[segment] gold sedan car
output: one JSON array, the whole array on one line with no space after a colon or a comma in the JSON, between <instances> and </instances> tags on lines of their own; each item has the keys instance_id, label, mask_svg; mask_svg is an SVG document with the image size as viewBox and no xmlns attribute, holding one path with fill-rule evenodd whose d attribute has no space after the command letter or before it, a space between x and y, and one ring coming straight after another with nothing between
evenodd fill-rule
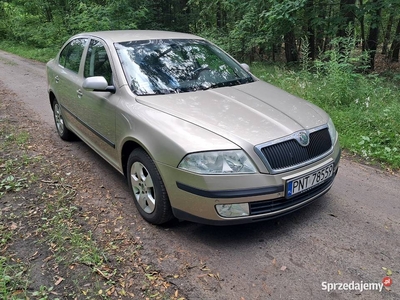
<instances>
[{"instance_id":1,"label":"gold sedan car","mask_svg":"<svg viewBox=\"0 0 400 300\"><path fill-rule=\"evenodd\" d=\"M174 218L215 225L236 224L265 220L288 213L307 205L330 189L337 173L341 153L337 133L330 117L321 109L258 79L250 73L247 65L239 63L215 45L200 37L188 34L160 31L107 31L78 34L72 37L65 43L56 57L47 64L49 100L54 113L55 124L60 138L67 140L76 135L126 177L136 206L143 218L153 224L163 224Z\"/></svg>"}]
</instances>

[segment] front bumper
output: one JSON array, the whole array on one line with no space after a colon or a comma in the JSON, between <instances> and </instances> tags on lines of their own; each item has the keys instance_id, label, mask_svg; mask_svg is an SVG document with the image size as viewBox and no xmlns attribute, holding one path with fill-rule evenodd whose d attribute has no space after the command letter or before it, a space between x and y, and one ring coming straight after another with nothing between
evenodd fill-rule
<instances>
[{"instance_id":1,"label":"front bumper","mask_svg":"<svg viewBox=\"0 0 400 300\"><path fill-rule=\"evenodd\" d=\"M159 166L162 175L168 192L175 218L211 225L228 225L249 223L271 219L290 213L311 203L327 192L332 186L338 171L340 158L340 149L338 146L332 154L319 161L299 169L290 172L279 174L261 174L201 176L163 165ZM332 161L334 165L334 172L332 177L313 188L288 199L285 196L284 177L296 176L298 174L306 173L319 168ZM216 205L227 204L238 204L247 202L249 206L249 215L237 217L222 217L217 213ZM175 179L169 182L168 178Z\"/></svg>"},{"instance_id":2,"label":"front bumper","mask_svg":"<svg viewBox=\"0 0 400 300\"><path fill-rule=\"evenodd\" d=\"M289 200L284 197L278 198L271 200L249 202L250 214L246 217L226 218L222 218L218 220L208 219L195 215L189 213L173 207L173 212L176 218L209 225L230 225L243 224L268 220L282 216L291 213L296 210L300 209L310 204L329 191L329 190L333 184L334 179L339 169L337 168L333 177L327 182L313 189L299 195L299 196L291 198Z\"/></svg>"}]
</instances>

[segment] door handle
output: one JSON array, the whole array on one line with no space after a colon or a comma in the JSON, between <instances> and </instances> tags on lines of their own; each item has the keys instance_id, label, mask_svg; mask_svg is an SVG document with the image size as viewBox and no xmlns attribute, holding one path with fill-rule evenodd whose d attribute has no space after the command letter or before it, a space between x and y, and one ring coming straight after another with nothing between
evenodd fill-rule
<instances>
[{"instance_id":1,"label":"door handle","mask_svg":"<svg viewBox=\"0 0 400 300\"><path fill-rule=\"evenodd\" d=\"M77 91L78 98L82 98L83 94L81 90L79 88Z\"/></svg>"},{"instance_id":2,"label":"door handle","mask_svg":"<svg viewBox=\"0 0 400 300\"><path fill-rule=\"evenodd\" d=\"M59 79L60 81L59 76L55 76L55 82L58 83L59 83Z\"/></svg>"}]
</instances>

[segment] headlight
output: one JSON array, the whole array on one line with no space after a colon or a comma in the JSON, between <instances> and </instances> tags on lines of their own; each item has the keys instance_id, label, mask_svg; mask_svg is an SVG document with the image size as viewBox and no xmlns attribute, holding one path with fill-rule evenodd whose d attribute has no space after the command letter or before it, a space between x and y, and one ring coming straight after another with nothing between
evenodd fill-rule
<instances>
[{"instance_id":1,"label":"headlight","mask_svg":"<svg viewBox=\"0 0 400 300\"><path fill-rule=\"evenodd\" d=\"M333 145L335 142L337 137L337 133L333 122L331 118L329 118L328 125L328 129L331 137L332 143Z\"/></svg>"},{"instance_id":2,"label":"headlight","mask_svg":"<svg viewBox=\"0 0 400 300\"><path fill-rule=\"evenodd\" d=\"M243 150L229 150L227 151L215 151L195 153L189 154L185 156L178 166L178 168L201 174L226 174L249 173L256 173L256 168Z\"/></svg>"}]
</instances>

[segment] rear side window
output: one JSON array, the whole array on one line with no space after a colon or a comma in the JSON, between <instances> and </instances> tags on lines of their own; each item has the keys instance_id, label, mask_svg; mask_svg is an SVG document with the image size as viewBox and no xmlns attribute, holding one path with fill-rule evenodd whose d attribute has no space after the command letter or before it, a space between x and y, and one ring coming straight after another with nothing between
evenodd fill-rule
<instances>
[{"instance_id":1,"label":"rear side window","mask_svg":"<svg viewBox=\"0 0 400 300\"><path fill-rule=\"evenodd\" d=\"M88 39L84 38L80 38L73 40L68 44L66 45L60 54L59 60L59 64L65 68L75 72L76 73L78 73L82 55Z\"/></svg>"}]
</instances>

